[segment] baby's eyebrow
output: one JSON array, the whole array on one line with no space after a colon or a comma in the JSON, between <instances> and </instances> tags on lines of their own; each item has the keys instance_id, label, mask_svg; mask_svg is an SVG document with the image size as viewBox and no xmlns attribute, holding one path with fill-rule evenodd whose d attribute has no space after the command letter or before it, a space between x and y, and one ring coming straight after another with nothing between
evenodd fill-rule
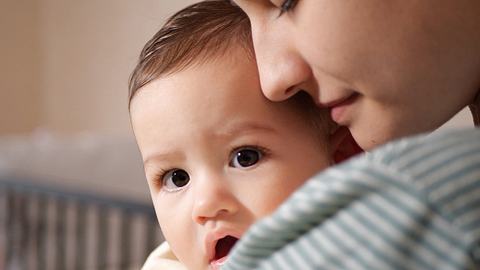
<instances>
[{"instance_id":1,"label":"baby's eyebrow","mask_svg":"<svg viewBox=\"0 0 480 270\"><path fill-rule=\"evenodd\" d=\"M275 129L269 126L254 122L238 122L236 123L228 124L222 129L217 131L216 133L220 135L228 135L226 136L236 135L244 133L258 132L275 133L276 131Z\"/></svg>"},{"instance_id":2,"label":"baby's eyebrow","mask_svg":"<svg viewBox=\"0 0 480 270\"><path fill-rule=\"evenodd\" d=\"M172 152L163 152L165 153L159 152L154 152L146 157L143 162L145 167L146 167L150 164L160 160L169 160L178 159L180 155L178 154L180 153Z\"/></svg>"}]
</instances>

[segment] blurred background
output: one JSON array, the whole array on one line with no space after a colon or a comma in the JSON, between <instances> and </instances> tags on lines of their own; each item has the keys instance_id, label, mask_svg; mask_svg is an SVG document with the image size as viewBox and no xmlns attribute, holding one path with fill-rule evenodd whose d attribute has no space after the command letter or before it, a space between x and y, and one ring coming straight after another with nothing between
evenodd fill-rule
<instances>
[{"instance_id":1,"label":"blurred background","mask_svg":"<svg viewBox=\"0 0 480 270\"><path fill-rule=\"evenodd\" d=\"M195 0L139 0L135 1L125 0L0 0L0 135L2 139L0 143L0 166L13 166L22 173L28 174L30 169L39 170L42 175L73 179L80 173L87 174L80 179L92 178L93 174L101 173L99 181L94 181L95 187L88 180L76 181L72 185L95 191L117 192L124 196L146 201L146 185L142 178L138 153L133 146L127 107L127 82L141 49L146 42L161 26L166 18ZM111 172L116 185L102 185ZM116 144L126 144L125 151L112 146ZM87 164L68 164L70 157L76 163L91 162ZM94 159L115 161L97 164ZM14 164L5 164L11 160L15 157ZM127 174L120 173L115 170L124 170ZM121 160L128 159L128 163Z\"/></svg>"},{"instance_id":2,"label":"blurred background","mask_svg":"<svg viewBox=\"0 0 480 270\"><path fill-rule=\"evenodd\" d=\"M159 28L167 17L194 0L14 0L0 0L0 269L139 269L147 253L162 240L152 209L140 158L130 128L127 107L127 81L143 45ZM471 119L467 111L463 111L442 128L471 126Z\"/></svg>"}]
</instances>

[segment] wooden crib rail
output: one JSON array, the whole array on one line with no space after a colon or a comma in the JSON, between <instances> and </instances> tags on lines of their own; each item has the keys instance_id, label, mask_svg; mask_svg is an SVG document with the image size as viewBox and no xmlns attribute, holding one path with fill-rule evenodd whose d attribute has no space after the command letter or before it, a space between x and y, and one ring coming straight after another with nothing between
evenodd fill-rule
<instances>
[{"instance_id":1,"label":"wooden crib rail","mask_svg":"<svg viewBox=\"0 0 480 270\"><path fill-rule=\"evenodd\" d=\"M151 204L141 203L86 193L69 191L56 187L40 185L16 179L0 180L0 269L11 270L33 269L44 270L55 270L72 269L76 270L93 269L103 270L124 269L139 269L148 254L162 239L153 208Z\"/></svg>"}]
</instances>

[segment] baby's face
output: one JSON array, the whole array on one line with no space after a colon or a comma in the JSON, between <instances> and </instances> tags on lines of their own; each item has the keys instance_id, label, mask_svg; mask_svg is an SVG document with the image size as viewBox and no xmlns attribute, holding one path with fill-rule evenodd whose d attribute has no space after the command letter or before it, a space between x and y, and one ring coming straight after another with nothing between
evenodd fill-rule
<instances>
[{"instance_id":1,"label":"baby's face","mask_svg":"<svg viewBox=\"0 0 480 270\"><path fill-rule=\"evenodd\" d=\"M190 269L218 269L233 245L255 221L269 214L308 178L331 163L325 143L318 138L318 132L310 126L310 121L289 103L272 103L263 96L260 89L255 63L238 50L212 62L194 66L180 72L158 79L142 88L131 103L131 115L133 127L144 163L148 184L162 231L177 257Z\"/></svg>"}]
</instances>

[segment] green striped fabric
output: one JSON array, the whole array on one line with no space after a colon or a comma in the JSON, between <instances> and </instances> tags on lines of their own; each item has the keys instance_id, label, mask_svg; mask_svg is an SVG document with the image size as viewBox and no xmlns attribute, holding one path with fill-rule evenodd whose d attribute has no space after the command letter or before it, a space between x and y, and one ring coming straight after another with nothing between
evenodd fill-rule
<instances>
[{"instance_id":1,"label":"green striped fabric","mask_svg":"<svg viewBox=\"0 0 480 270\"><path fill-rule=\"evenodd\" d=\"M276 211L273 215L258 222L246 233L232 251L229 260L222 270L265 269L369 269L480 269L480 130L470 129L412 137L395 142L335 167L329 169L311 179Z\"/></svg>"}]
</instances>

